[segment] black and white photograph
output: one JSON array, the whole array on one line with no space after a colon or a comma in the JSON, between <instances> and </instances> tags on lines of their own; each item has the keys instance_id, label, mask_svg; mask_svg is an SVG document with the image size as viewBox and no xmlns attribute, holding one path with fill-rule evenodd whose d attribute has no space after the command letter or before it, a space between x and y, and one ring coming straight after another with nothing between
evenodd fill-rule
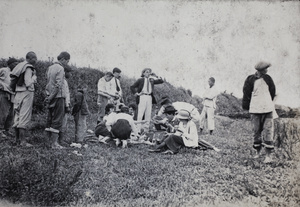
<instances>
[{"instance_id":1,"label":"black and white photograph","mask_svg":"<svg viewBox=\"0 0 300 207\"><path fill-rule=\"evenodd\" d=\"M300 207L300 0L294 0L117 0L0 0L1 15L0 24L0 207L80 206L103 207L255 207Z\"/></svg>"}]
</instances>

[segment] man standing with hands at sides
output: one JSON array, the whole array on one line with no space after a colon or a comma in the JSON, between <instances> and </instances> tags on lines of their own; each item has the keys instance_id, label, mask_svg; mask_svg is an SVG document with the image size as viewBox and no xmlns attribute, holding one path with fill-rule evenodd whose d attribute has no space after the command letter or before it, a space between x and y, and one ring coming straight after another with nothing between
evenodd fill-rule
<instances>
[{"instance_id":1,"label":"man standing with hands at sides","mask_svg":"<svg viewBox=\"0 0 300 207\"><path fill-rule=\"evenodd\" d=\"M205 92L203 95L203 107L202 111L200 115L200 133L202 132L204 127L205 119L207 119L207 127L209 131L210 135L212 135L214 128L215 130L214 115L216 107L216 102L217 96L219 93L214 86L215 84L215 79L212 77L210 77L208 81L209 87Z\"/></svg>"},{"instance_id":2,"label":"man standing with hands at sides","mask_svg":"<svg viewBox=\"0 0 300 207\"><path fill-rule=\"evenodd\" d=\"M113 83L111 83L115 85L115 95L119 97L117 101L117 102L121 103L119 102L123 102L122 97L123 93L122 95L122 89L120 84L120 80L119 79L121 78L120 73L121 75L121 70L119 68L115 67L113 70L113 73L112 71L114 78L110 81L113 81Z\"/></svg>"},{"instance_id":3,"label":"man standing with hands at sides","mask_svg":"<svg viewBox=\"0 0 300 207\"><path fill-rule=\"evenodd\" d=\"M104 116L105 116L105 108L108 103L113 103L120 97L116 95L116 85L111 82L113 77L114 77L113 73L109 72L108 72L101 78L100 78L97 85L98 90L97 94L98 92L97 104L99 108L98 109L98 115L97 124L98 124L102 121Z\"/></svg>"},{"instance_id":4,"label":"man standing with hands at sides","mask_svg":"<svg viewBox=\"0 0 300 207\"><path fill-rule=\"evenodd\" d=\"M47 128L45 130L48 132L49 138L51 141L51 148L58 149L64 148L58 143L59 133L61 133L65 114L66 101L67 95L66 87L64 86L65 76L64 68L68 63L70 59L70 54L67 52L61 52L57 58L58 62L55 63L49 67L46 74L47 78L46 92L47 96L45 102L48 108Z\"/></svg>"},{"instance_id":5,"label":"man standing with hands at sides","mask_svg":"<svg viewBox=\"0 0 300 207\"><path fill-rule=\"evenodd\" d=\"M130 87L131 91L136 97L136 101L138 105L138 114L137 121L139 122L137 126L139 131L141 132L141 122L144 115L144 117L146 122L145 123L143 128L145 132L149 132L150 121L151 119L152 104L156 104L156 100L154 94L154 85L163 83L162 77L158 77L154 74L150 74L153 72L150 68L146 68L142 70L142 74L140 78Z\"/></svg>"},{"instance_id":6,"label":"man standing with hands at sides","mask_svg":"<svg viewBox=\"0 0 300 207\"><path fill-rule=\"evenodd\" d=\"M26 54L26 60L20 63L12 70L11 75L12 79L11 86L15 89L14 110L14 123L13 127L15 128L16 144L27 147L31 147L32 145L26 142L25 137L25 133L32 116L32 109L35 89L34 85L37 81L36 71L34 67L37 61L37 57L35 53L31 51ZM12 80L16 80L16 85L12 86L14 81Z\"/></svg>"},{"instance_id":7,"label":"man standing with hands at sides","mask_svg":"<svg viewBox=\"0 0 300 207\"><path fill-rule=\"evenodd\" d=\"M11 79L10 74L13 69L18 63L18 61L14 58L9 58L7 62L7 67L1 68L0 71L0 115L1 113L0 120L0 139L1 141L1 137L5 138L8 136L12 136L10 133L9 129L12 127L13 123L14 110L13 109L13 99L14 93L11 88L10 85Z\"/></svg>"},{"instance_id":8,"label":"man standing with hands at sides","mask_svg":"<svg viewBox=\"0 0 300 207\"><path fill-rule=\"evenodd\" d=\"M256 73L247 77L244 84L243 89L243 96L242 105L243 109L248 110L251 116L251 120L253 125L254 136L254 140L253 147L256 151L256 154L254 158L259 158L262 147L263 146L265 147L266 155L264 163L268 163L272 162L271 154L274 149L274 140L273 142L274 125L273 120L274 116L273 111L275 111L275 107L273 101L276 94L276 90L275 85L271 77L267 75L268 69L272 64L265 62L260 62L255 65ZM264 140L261 138L262 132L264 132Z\"/></svg>"}]
</instances>

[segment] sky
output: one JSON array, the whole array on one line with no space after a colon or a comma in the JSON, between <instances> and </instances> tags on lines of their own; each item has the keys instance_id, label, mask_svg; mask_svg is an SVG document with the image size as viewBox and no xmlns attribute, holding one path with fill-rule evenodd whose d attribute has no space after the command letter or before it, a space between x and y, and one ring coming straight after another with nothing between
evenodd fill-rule
<instances>
[{"instance_id":1,"label":"sky","mask_svg":"<svg viewBox=\"0 0 300 207\"><path fill-rule=\"evenodd\" d=\"M275 1L198 1L163 0L159 1L75 0L0 0L0 7L3 12L0 21L0 58L17 57L24 57L28 51L35 51L39 60L46 60L50 57L55 59L61 51L68 51L71 55L70 63L80 67L89 67L107 71L119 66L125 76L139 78L142 69L149 67L158 75L177 87L181 86L192 91L193 95L201 96L208 86L207 79L213 76L216 80L216 88L221 92L233 93L238 98L242 98L242 87L247 76L255 73L254 65L261 60L272 63L268 73L274 80L277 90L276 103L292 107L300 107L300 2L294 1L285 2Z\"/></svg>"}]
</instances>

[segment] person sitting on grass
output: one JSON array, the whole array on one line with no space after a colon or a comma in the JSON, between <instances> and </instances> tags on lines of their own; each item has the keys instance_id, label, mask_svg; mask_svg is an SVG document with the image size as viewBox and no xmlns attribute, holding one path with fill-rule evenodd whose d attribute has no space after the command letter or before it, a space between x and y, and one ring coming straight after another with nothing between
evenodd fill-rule
<instances>
[{"instance_id":1,"label":"person sitting on grass","mask_svg":"<svg viewBox=\"0 0 300 207\"><path fill-rule=\"evenodd\" d=\"M173 106L177 111L184 110L188 111L190 114L192 121L197 124L198 123L200 123L200 115L197 108L193 105L189 103L185 102L172 102L170 98L168 97L163 97L160 104L161 106L161 107L156 115L153 120L156 130L165 130L165 125L161 123L156 122L155 120L160 117L163 118L164 112L167 106Z\"/></svg>"},{"instance_id":2,"label":"person sitting on grass","mask_svg":"<svg viewBox=\"0 0 300 207\"><path fill-rule=\"evenodd\" d=\"M107 104L105 108L105 116L104 116L102 121L96 126L95 131L95 135L98 137L99 141L104 143L107 144L107 142L105 142L111 138L111 134L108 130L106 126L106 121L109 116L115 116L115 108L114 104Z\"/></svg>"},{"instance_id":3,"label":"person sitting on grass","mask_svg":"<svg viewBox=\"0 0 300 207\"><path fill-rule=\"evenodd\" d=\"M156 141L159 143L161 143L170 135L176 131L176 127L178 127L180 121L179 120L176 116L176 114L177 110L171 105L165 107L164 114L166 118L155 120L154 121L154 122L162 125L163 127L164 125L165 130L161 130L161 132L162 133L156 132L159 133L159 137ZM155 117L157 118L159 118L159 116ZM156 118L154 117L153 117L154 120Z\"/></svg>"},{"instance_id":4,"label":"person sitting on grass","mask_svg":"<svg viewBox=\"0 0 300 207\"><path fill-rule=\"evenodd\" d=\"M174 154L178 153L178 152L182 146L195 148L198 147L198 139L197 128L195 124L191 119L192 119L190 113L186 110L180 110L176 116L180 121L178 127L175 132L168 136L162 143L158 145L153 149L149 149L150 152L162 152L162 150L164 154Z\"/></svg>"},{"instance_id":5,"label":"person sitting on grass","mask_svg":"<svg viewBox=\"0 0 300 207\"><path fill-rule=\"evenodd\" d=\"M114 138L116 142L116 146L118 146L121 142L122 140L122 146L123 148L127 147L127 141L131 136L132 131L133 133L134 137L138 137L138 132L132 117L129 113L129 109L127 106L123 106L122 108L121 106L121 112L116 114L115 116L108 116L107 118L106 125L107 129L111 132L112 137Z\"/></svg>"},{"instance_id":6,"label":"person sitting on grass","mask_svg":"<svg viewBox=\"0 0 300 207\"><path fill-rule=\"evenodd\" d=\"M133 118L136 122L137 118L137 105L134 103L130 103L132 104L129 104L128 108L129 106L129 113Z\"/></svg>"}]
</instances>

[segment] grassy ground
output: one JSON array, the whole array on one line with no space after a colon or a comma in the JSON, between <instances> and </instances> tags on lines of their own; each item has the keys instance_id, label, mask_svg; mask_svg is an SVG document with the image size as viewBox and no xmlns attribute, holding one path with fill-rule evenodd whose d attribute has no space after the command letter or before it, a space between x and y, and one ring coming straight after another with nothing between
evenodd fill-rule
<instances>
[{"instance_id":1,"label":"grassy ground","mask_svg":"<svg viewBox=\"0 0 300 207\"><path fill-rule=\"evenodd\" d=\"M29 140L36 146L30 150L12 146L10 140L2 140L0 148L0 164L2 168L0 176L0 197L11 202L39 206L144 206L283 206L300 206L300 165L298 160L290 161L281 156L280 149L276 149L276 162L269 164L262 164L263 157L254 160L253 156L250 121L246 120L234 120L224 117L218 117L216 121L216 130L213 136L201 135L201 137L221 149L221 153L210 150L182 149L177 155L166 155L146 152L149 145L140 144L131 145L126 149L117 148L113 146L97 143L87 142L86 147L79 148L69 148L58 151L45 148L42 141L46 139L41 130L34 130ZM73 123L71 119L68 129L68 142L73 138ZM95 128L95 116L91 116L88 121L90 130ZM37 126L43 122L42 118L34 117ZM6 205L8 201L2 201L0 204Z\"/></svg>"}]
</instances>

